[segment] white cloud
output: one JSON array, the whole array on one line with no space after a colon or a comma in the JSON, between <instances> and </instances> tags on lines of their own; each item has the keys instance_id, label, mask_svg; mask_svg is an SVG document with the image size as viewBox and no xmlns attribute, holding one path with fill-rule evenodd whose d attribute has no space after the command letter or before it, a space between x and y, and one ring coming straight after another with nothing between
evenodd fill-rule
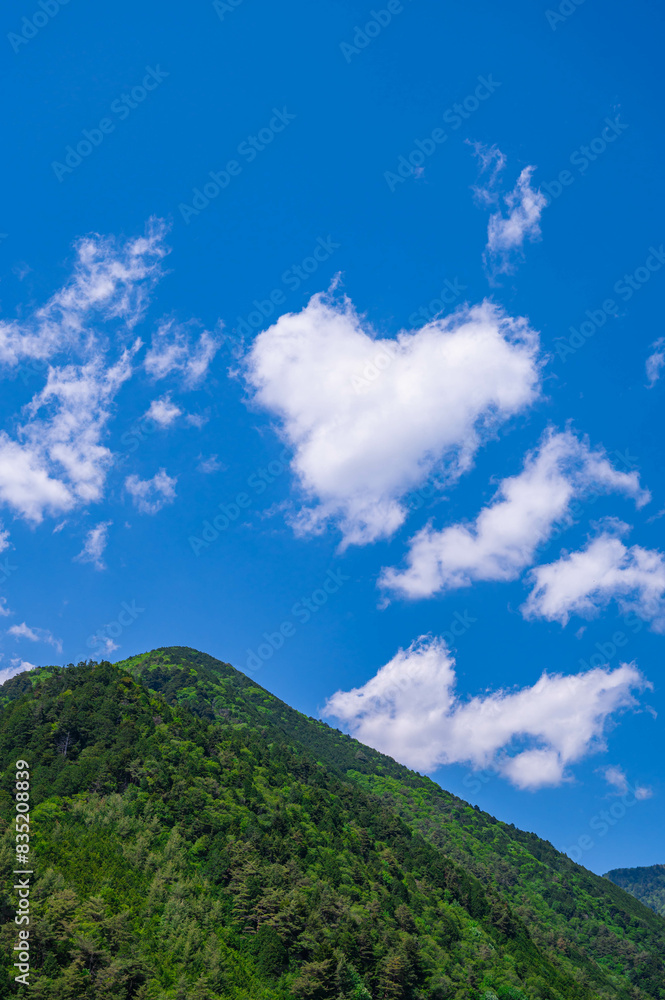
<instances>
[{"instance_id":1,"label":"white cloud","mask_svg":"<svg viewBox=\"0 0 665 1000\"><path fill-rule=\"evenodd\" d=\"M53 646L58 652L62 652L62 642L53 636L51 632L45 629L29 627L25 622L19 624L13 625L7 630L7 634L17 639L25 639L34 642L41 642Z\"/></svg>"},{"instance_id":2,"label":"white cloud","mask_svg":"<svg viewBox=\"0 0 665 1000\"><path fill-rule=\"evenodd\" d=\"M168 427L182 414L182 410L178 406L171 402L170 394L167 394L157 399L153 400L146 414L147 418L152 420L162 427Z\"/></svg>"},{"instance_id":3,"label":"white cloud","mask_svg":"<svg viewBox=\"0 0 665 1000\"><path fill-rule=\"evenodd\" d=\"M7 601L4 596L0 596L0 616L6 617L11 615L12 613L7 606Z\"/></svg>"},{"instance_id":4,"label":"white cloud","mask_svg":"<svg viewBox=\"0 0 665 1000\"><path fill-rule=\"evenodd\" d=\"M202 455L199 456L199 459L196 470L204 474L212 474L225 468L225 466L219 460L216 454L204 459Z\"/></svg>"},{"instance_id":5,"label":"white cloud","mask_svg":"<svg viewBox=\"0 0 665 1000\"><path fill-rule=\"evenodd\" d=\"M119 648L119 645L112 640L109 636L103 634L95 636L96 646L94 655L99 656L110 656L113 652Z\"/></svg>"},{"instance_id":6,"label":"white cloud","mask_svg":"<svg viewBox=\"0 0 665 1000\"><path fill-rule=\"evenodd\" d=\"M66 485L50 475L44 467L44 460L39 447L34 451L29 447L12 440L4 431L0 431L0 499L28 519L37 522L41 521L46 511L53 513L68 509L73 506L74 500Z\"/></svg>"},{"instance_id":7,"label":"white cloud","mask_svg":"<svg viewBox=\"0 0 665 1000\"><path fill-rule=\"evenodd\" d=\"M484 257L485 263L493 274L510 273L514 270L515 262L523 256L524 240L535 241L541 237L540 219L547 202L545 196L530 183L535 167L527 166L521 172L513 190L504 196L506 215L500 208L491 214L488 224L488 237ZM489 149L476 145L476 152L480 159L483 170L493 167L488 183L473 189L478 201L486 205L496 204L500 200L496 190L498 178L506 163L506 158L495 146Z\"/></svg>"},{"instance_id":8,"label":"white cloud","mask_svg":"<svg viewBox=\"0 0 665 1000\"><path fill-rule=\"evenodd\" d=\"M645 786L638 786L632 788L623 769L617 766L609 766L603 770L603 775L606 781L611 787L614 795L623 796L632 791L638 801L643 801L653 797L653 790Z\"/></svg>"},{"instance_id":9,"label":"white cloud","mask_svg":"<svg viewBox=\"0 0 665 1000\"><path fill-rule=\"evenodd\" d=\"M578 439L571 431L556 433L550 429L545 434L537 450L526 455L522 473L502 481L491 503L482 510L471 524L456 524L437 532L428 525L411 540L406 570L385 569L381 578L382 585L410 597L425 597L441 591L466 587L479 580L513 581L532 562L538 547L550 537L556 524L568 518L572 500L592 490L625 492L641 505L649 500L649 494L640 488L637 472L623 473L614 469L602 449L592 450L587 441Z\"/></svg>"},{"instance_id":10,"label":"white cloud","mask_svg":"<svg viewBox=\"0 0 665 1000\"><path fill-rule=\"evenodd\" d=\"M296 524L300 531L317 531L332 517L340 522L345 544L364 544L392 534L404 520L407 513L400 499L434 474L449 482L470 468L477 450L506 420L530 406L539 395L538 337L525 320L511 318L489 302L433 322L416 331L402 331L395 340L378 340L347 299L342 304L318 293L299 314L286 314L256 338L246 359L246 378L256 402L279 419L283 436L296 453L291 466L306 496L315 506L301 512Z\"/></svg>"},{"instance_id":11,"label":"white cloud","mask_svg":"<svg viewBox=\"0 0 665 1000\"><path fill-rule=\"evenodd\" d=\"M496 145L488 147L483 144L466 140L467 144L472 146L475 154L480 163L482 173L490 172L484 183L473 187L474 197L479 204L489 206L496 204L499 200L498 185L500 177L508 161L505 156Z\"/></svg>"},{"instance_id":12,"label":"white cloud","mask_svg":"<svg viewBox=\"0 0 665 1000\"><path fill-rule=\"evenodd\" d=\"M155 514L167 504L173 501L176 495L175 487L177 479L168 476L165 469L161 469L152 479L142 480L136 475L129 476L125 481L125 487L132 497L135 505L141 513Z\"/></svg>"},{"instance_id":13,"label":"white cloud","mask_svg":"<svg viewBox=\"0 0 665 1000\"><path fill-rule=\"evenodd\" d=\"M623 615L633 611L651 623L654 631L665 632L665 556L659 551L646 549L636 545L627 548L615 533L628 530L628 526L617 522L613 526L613 531L605 530L584 549L563 556L555 562L534 568L529 575L533 588L522 609L525 617L540 617L566 625L572 613L590 619L615 599Z\"/></svg>"},{"instance_id":14,"label":"white cloud","mask_svg":"<svg viewBox=\"0 0 665 1000\"><path fill-rule=\"evenodd\" d=\"M108 541L108 531L113 522L110 521L99 523L87 533L83 549L78 555L74 557L76 561L83 563L91 563L99 570L104 570L106 566L103 560L103 554Z\"/></svg>"},{"instance_id":15,"label":"white cloud","mask_svg":"<svg viewBox=\"0 0 665 1000\"><path fill-rule=\"evenodd\" d=\"M354 737L415 769L430 772L444 764L467 763L476 768L494 768L518 788L534 790L546 786L556 786L569 779L569 767L590 754L605 750L604 734L607 721L621 711L638 705L632 691L651 687L633 664L623 664L615 670L599 668L571 676L543 674L533 686L512 692L502 690L463 701L455 692L455 661L442 640L422 638L406 650L402 650L361 688L334 694L325 705L324 714L338 718Z\"/></svg>"},{"instance_id":16,"label":"white cloud","mask_svg":"<svg viewBox=\"0 0 665 1000\"><path fill-rule=\"evenodd\" d=\"M646 365L646 374L649 381L648 388L652 388L660 377L661 371L665 365L665 338L659 338L652 346L653 353L647 358Z\"/></svg>"},{"instance_id":17,"label":"white cloud","mask_svg":"<svg viewBox=\"0 0 665 1000\"><path fill-rule=\"evenodd\" d=\"M64 349L87 350L101 338L94 324L116 319L130 329L142 318L151 289L160 276L160 263L168 251L164 244L165 226L158 220L150 220L145 236L125 241L93 234L78 241L72 277L48 302L23 321L0 322L0 363L14 367L24 358L48 359Z\"/></svg>"},{"instance_id":18,"label":"white cloud","mask_svg":"<svg viewBox=\"0 0 665 1000\"><path fill-rule=\"evenodd\" d=\"M7 530L2 526L2 522L0 522L0 553L6 549L10 546L9 538L9 534Z\"/></svg>"},{"instance_id":19,"label":"white cloud","mask_svg":"<svg viewBox=\"0 0 665 1000\"><path fill-rule=\"evenodd\" d=\"M108 366L102 356L81 365L49 366L46 385L26 407L30 419L18 428L17 440L12 440L5 432L0 433L0 498L29 521L40 522L45 514L66 511L79 504L101 500L107 468L111 462L111 451L100 442L110 416L113 399L132 372L131 361L141 342L136 342L131 349L125 350L114 365Z\"/></svg>"},{"instance_id":20,"label":"white cloud","mask_svg":"<svg viewBox=\"0 0 665 1000\"><path fill-rule=\"evenodd\" d=\"M2 684L19 674L26 671L36 669L35 665L19 658L14 658L10 661L12 666L0 670L0 684Z\"/></svg>"},{"instance_id":21,"label":"white cloud","mask_svg":"<svg viewBox=\"0 0 665 1000\"><path fill-rule=\"evenodd\" d=\"M148 374L155 380L159 380L171 374L179 374L187 387L195 387L202 382L213 359L219 348L219 338L206 331L202 332L197 341L187 326L170 319L160 324L152 339L151 345L144 359L144 366Z\"/></svg>"}]
</instances>

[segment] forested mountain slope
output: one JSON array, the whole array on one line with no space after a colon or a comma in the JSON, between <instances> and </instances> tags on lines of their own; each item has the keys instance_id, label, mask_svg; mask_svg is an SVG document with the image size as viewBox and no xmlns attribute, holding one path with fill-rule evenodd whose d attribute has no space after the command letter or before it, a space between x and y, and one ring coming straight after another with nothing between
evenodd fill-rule
<instances>
[{"instance_id":1,"label":"forested mountain slope","mask_svg":"<svg viewBox=\"0 0 665 1000\"><path fill-rule=\"evenodd\" d=\"M616 869L607 873L605 877L621 887L665 918L665 864L646 867Z\"/></svg>"},{"instance_id":2,"label":"forested mountain slope","mask_svg":"<svg viewBox=\"0 0 665 1000\"><path fill-rule=\"evenodd\" d=\"M19 756L31 762L31 818L34 874L30 993L45 1000L91 997L190 1000L401 1000L575 998L665 998L665 921L615 885L580 868L538 838L502 824L384 756L294 711L231 667L191 649L169 647L122 662L39 669L12 679L0 689L0 742L3 887L12 886L14 763ZM15 898L6 887L0 901L5 968L0 969L0 996L14 995L11 952L16 941Z\"/></svg>"}]
</instances>

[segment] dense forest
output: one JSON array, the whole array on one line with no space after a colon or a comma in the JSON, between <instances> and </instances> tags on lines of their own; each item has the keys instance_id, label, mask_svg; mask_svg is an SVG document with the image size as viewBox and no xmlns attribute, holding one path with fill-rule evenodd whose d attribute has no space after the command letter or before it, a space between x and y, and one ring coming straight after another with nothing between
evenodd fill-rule
<instances>
[{"instance_id":1,"label":"dense forest","mask_svg":"<svg viewBox=\"0 0 665 1000\"><path fill-rule=\"evenodd\" d=\"M616 869L607 873L605 877L620 886L661 915L665 917L665 865L660 864L655 866L620 869Z\"/></svg>"},{"instance_id":2,"label":"dense forest","mask_svg":"<svg viewBox=\"0 0 665 1000\"><path fill-rule=\"evenodd\" d=\"M31 763L32 904L30 993L38 1000L105 998L109 1000L569 1000L665 1000L665 920L607 879L596 877L535 836L499 822L387 757L290 708L230 666L191 649L167 647L122 662L43 668L19 675L0 688L1 858L2 869L0 997L26 991L13 980L16 898L11 888L15 862L12 791L17 756Z\"/></svg>"}]
</instances>

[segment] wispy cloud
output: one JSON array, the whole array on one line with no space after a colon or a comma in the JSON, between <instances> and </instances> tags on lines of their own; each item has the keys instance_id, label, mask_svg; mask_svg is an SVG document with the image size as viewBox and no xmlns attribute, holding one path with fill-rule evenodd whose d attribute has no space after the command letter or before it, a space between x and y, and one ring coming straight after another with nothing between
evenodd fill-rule
<instances>
[{"instance_id":1,"label":"wispy cloud","mask_svg":"<svg viewBox=\"0 0 665 1000\"><path fill-rule=\"evenodd\" d=\"M187 387L191 388L200 384L206 376L209 367L220 346L220 337L204 330L197 338L192 330L192 324L184 325L172 320L167 320L160 324L153 336L151 344L144 360L144 365L147 372L154 380L160 380L169 375L179 375Z\"/></svg>"},{"instance_id":2,"label":"wispy cloud","mask_svg":"<svg viewBox=\"0 0 665 1000\"><path fill-rule=\"evenodd\" d=\"M75 260L71 278L48 302L23 321L0 322L0 364L15 366L24 358L47 359L64 350L88 350L104 337L98 325L111 321L119 321L131 330L143 316L152 287L159 278L161 262L168 252L164 242L167 227L159 220L150 220L144 236L126 241L94 234L78 241L75 246Z\"/></svg>"},{"instance_id":3,"label":"wispy cloud","mask_svg":"<svg viewBox=\"0 0 665 1000\"><path fill-rule=\"evenodd\" d=\"M637 786L633 789L630 784L626 775L623 769L617 766L607 766L602 772L605 779L608 784L613 790L612 794L620 796L623 796L632 791L638 801L642 801L653 797L653 790L645 786Z\"/></svg>"},{"instance_id":4,"label":"wispy cloud","mask_svg":"<svg viewBox=\"0 0 665 1000\"><path fill-rule=\"evenodd\" d=\"M16 440L12 440L5 432L0 433L0 498L26 519L39 523L46 514L67 511L77 505L98 501L102 496L106 472L111 460L111 451L100 442L110 416L113 399L132 373L132 359L139 345L138 341L129 349L124 350L116 363L109 367L101 356L84 364L49 368L46 384L27 406L28 420L19 427Z\"/></svg>"},{"instance_id":5,"label":"wispy cloud","mask_svg":"<svg viewBox=\"0 0 665 1000\"><path fill-rule=\"evenodd\" d=\"M465 701L456 694L456 663L442 640L423 637L406 650L402 650L362 687L334 694L325 705L324 714L338 718L354 737L413 768L430 773L445 764L466 763L478 768L493 768L519 788L531 790L561 784L570 778L570 767L588 755L606 750L604 734L609 721L625 710L639 705L633 693L651 687L634 665L624 664L614 670L600 668L569 676L543 674L533 686L514 691L501 690Z\"/></svg>"},{"instance_id":6,"label":"wispy cloud","mask_svg":"<svg viewBox=\"0 0 665 1000\"><path fill-rule=\"evenodd\" d=\"M649 381L648 388L652 388L659 379L663 368L665 365L665 338L659 338L652 346L652 352L646 360L646 374Z\"/></svg>"},{"instance_id":7,"label":"wispy cloud","mask_svg":"<svg viewBox=\"0 0 665 1000\"><path fill-rule=\"evenodd\" d=\"M130 494L139 512L149 514L155 514L167 504L173 501L176 495L175 489L177 478L168 477L165 469L161 469L152 479L142 480L136 475L129 476L125 481L125 488Z\"/></svg>"},{"instance_id":8,"label":"wispy cloud","mask_svg":"<svg viewBox=\"0 0 665 1000\"><path fill-rule=\"evenodd\" d=\"M514 188L502 197L499 192L499 181L507 161L503 153L495 146L487 148L479 144L473 144L483 172L489 174L484 183L474 187L474 193L477 201L485 206L498 205L497 210L490 214L484 259L486 267L492 276L513 273L516 265L523 257L523 247L526 240L533 242L541 238L540 220L543 210L547 204L547 198L531 184L535 167L527 166L521 172Z\"/></svg>"},{"instance_id":9,"label":"wispy cloud","mask_svg":"<svg viewBox=\"0 0 665 1000\"><path fill-rule=\"evenodd\" d=\"M62 641L54 637L50 631L39 628L30 627L24 622L20 624L13 625L7 630L7 634L17 639L25 639L32 642L41 642L53 646L58 652L62 652Z\"/></svg>"},{"instance_id":10,"label":"wispy cloud","mask_svg":"<svg viewBox=\"0 0 665 1000\"><path fill-rule=\"evenodd\" d=\"M223 470L225 467L219 460L217 454L204 458L200 455L197 466L197 471L207 475Z\"/></svg>"},{"instance_id":11,"label":"wispy cloud","mask_svg":"<svg viewBox=\"0 0 665 1000\"><path fill-rule=\"evenodd\" d=\"M83 563L91 563L99 570L107 569L103 557L108 541L108 531L112 524L112 520L100 523L91 529L86 536L83 549L78 555L74 557L76 561Z\"/></svg>"}]
</instances>

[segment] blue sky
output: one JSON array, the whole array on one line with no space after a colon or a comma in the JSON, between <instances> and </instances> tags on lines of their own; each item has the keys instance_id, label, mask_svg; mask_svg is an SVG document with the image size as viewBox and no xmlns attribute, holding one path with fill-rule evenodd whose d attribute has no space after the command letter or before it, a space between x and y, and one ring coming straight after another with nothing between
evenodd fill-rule
<instances>
[{"instance_id":1,"label":"blue sky","mask_svg":"<svg viewBox=\"0 0 665 1000\"><path fill-rule=\"evenodd\" d=\"M204 2L177 14L152 2L103 8L46 0L3 10L6 149L0 247L2 434L0 441L0 671L103 655L115 659L162 645L187 644L229 661L300 710L359 735L508 822L539 833L595 871L661 862L665 598L662 343L660 306L665 275L659 58L663 15L656 5L580 4L441 5L425 0L370 6L348 2Z\"/></svg>"}]
</instances>

